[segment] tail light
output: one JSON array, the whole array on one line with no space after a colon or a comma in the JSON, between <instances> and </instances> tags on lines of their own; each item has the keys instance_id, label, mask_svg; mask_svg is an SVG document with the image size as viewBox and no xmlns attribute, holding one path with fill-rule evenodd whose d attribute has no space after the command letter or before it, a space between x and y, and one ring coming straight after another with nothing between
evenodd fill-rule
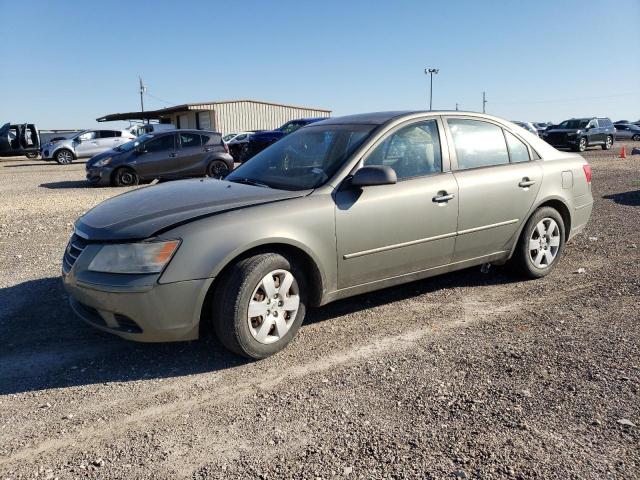
<instances>
[{"instance_id":1,"label":"tail light","mask_svg":"<svg viewBox=\"0 0 640 480\"><path fill-rule=\"evenodd\" d=\"M586 179L587 183L591 183L592 175L592 170L590 165L589 164L585 164L584 166L583 164L583 169Z\"/></svg>"}]
</instances>

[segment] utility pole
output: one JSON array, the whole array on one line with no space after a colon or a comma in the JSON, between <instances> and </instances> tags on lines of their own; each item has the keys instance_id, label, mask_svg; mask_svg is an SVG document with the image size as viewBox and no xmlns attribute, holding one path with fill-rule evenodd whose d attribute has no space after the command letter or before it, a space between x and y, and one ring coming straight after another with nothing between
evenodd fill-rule
<instances>
[{"instance_id":1,"label":"utility pole","mask_svg":"<svg viewBox=\"0 0 640 480\"><path fill-rule=\"evenodd\" d=\"M424 70L425 75L430 75L430 85L429 106L429 110L432 110L432 104L433 82L433 75L439 73L439 69L431 68L429 68Z\"/></svg>"},{"instance_id":2,"label":"utility pole","mask_svg":"<svg viewBox=\"0 0 640 480\"><path fill-rule=\"evenodd\" d=\"M146 88L143 83L141 76L139 76L140 99L141 105L141 111L144 112L144 108L143 95L146 91Z\"/></svg>"},{"instance_id":3,"label":"utility pole","mask_svg":"<svg viewBox=\"0 0 640 480\"><path fill-rule=\"evenodd\" d=\"M456 102L455 110L458 111L459 109L459 104Z\"/></svg>"},{"instance_id":4,"label":"utility pole","mask_svg":"<svg viewBox=\"0 0 640 480\"><path fill-rule=\"evenodd\" d=\"M486 99L486 95L485 91L481 92L483 93L482 108L482 112L485 113L486 113L486 105L487 101Z\"/></svg>"}]
</instances>

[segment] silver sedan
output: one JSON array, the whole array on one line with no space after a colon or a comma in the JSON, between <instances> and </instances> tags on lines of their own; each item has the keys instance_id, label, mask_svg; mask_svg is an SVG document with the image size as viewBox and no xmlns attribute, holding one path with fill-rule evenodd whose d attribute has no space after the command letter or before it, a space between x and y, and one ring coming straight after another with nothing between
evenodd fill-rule
<instances>
[{"instance_id":1,"label":"silver sedan","mask_svg":"<svg viewBox=\"0 0 640 480\"><path fill-rule=\"evenodd\" d=\"M484 114L457 112L384 112L329 119L304 127L267 148L223 179L185 180L138 189L103 202L78 220L63 259L62 276L75 312L96 327L132 340L149 341L190 340L199 337L202 326L209 324L225 347L247 357L262 358L281 350L294 338L304 318L306 309L342 298L477 265L513 263L523 276L534 279L550 274L557 265L567 242L584 228L592 210L591 167L577 154L560 152L536 136L510 122Z\"/></svg>"}]
</instances>

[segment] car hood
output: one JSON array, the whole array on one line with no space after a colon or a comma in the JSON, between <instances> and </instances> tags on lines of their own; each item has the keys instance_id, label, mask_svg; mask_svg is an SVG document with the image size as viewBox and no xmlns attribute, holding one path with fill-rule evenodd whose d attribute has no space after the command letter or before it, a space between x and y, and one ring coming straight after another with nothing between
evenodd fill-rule
<instances>
[{"instance_id":1,"label":"car hood","mask_svg":"<svg viewBox=\"0 0 640 480\"><path fill-rule=\"evenodd\" d=\"M176 181L137 189L102 202L84 215L76 223L76 233L90 240L108 241L144 239L175 225L216 214L261 204L305 196L312 191L285 191L235 183L208 178Z\"/></svg>"}]
</instances>

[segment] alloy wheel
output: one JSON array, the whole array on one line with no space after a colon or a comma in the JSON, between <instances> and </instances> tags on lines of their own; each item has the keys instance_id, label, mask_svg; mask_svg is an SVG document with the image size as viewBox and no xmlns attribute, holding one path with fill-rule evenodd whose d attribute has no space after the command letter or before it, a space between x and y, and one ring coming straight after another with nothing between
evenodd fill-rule
<instances>
[{"instance_id":1,"label":"alloy wheel","mask_svg":"<svg viewBox=\"0 0 640 480\"><path fill-rule=\"evenodd\" d=\"M119 172L118 173L118 178L120 185L125 186L131 186L135 185L135 175L134 173L126 169Z\"/></svg>"},{"instance_id":2,"label":"alloy wheel","mask_svg":"<svg viewBox=\"0 0 640 480\"><path fill-rule=\"evenodd\" d=\"M612 138L609 136L607 136L606 141L606 149L610 149L612 145Z\"/></svg>"},{"instance_id":3,"label":"alloy wheel","mask_svg":"<svg viewBox=\"0 0 640 480\"><path fill-rule=\"evenodd\" d=\"M257 342L264 344L269 344L279 341L288 333L296 318L300 303L300 297L294 277L288 270L274 270L264 276L255 289L249 302L247 318L250 333Z\"/></svg>"},{"instance_id":4,"label":"alloy wheel","mask_svg":"<svg viewBox=\"0 0 640 480\"><path fill-rule=\"evenodd\" d=\"M557 255L561 242L560 233L560 228L554 219L548 217L541 220L536 226L531 235L529 242L529 256L534 265L538 268L548 268L554 261Z\"/></svg>"},{"instance_id":5,"label":"alloy wheel","mask_svg":"<svg viewBox=\"0 0 640 480\"><path fill-rule=\"evenodd\" d=\"M579 144L579 150L582 152L586 150L586 137L585 139L584 137L580 139Z\"/></svg>"},{"instance_id":6,"label":"alloy wheel","mask_svg":"<svg viewBox=\"0 0 640 480\"><path fill-rule=\"evenodd\" d=\"M57 153L57 157L58 163L63 164L70 164L72 161L72 156L70 152L66 150L63 150Z\"/></svg>"}]
</instances>

